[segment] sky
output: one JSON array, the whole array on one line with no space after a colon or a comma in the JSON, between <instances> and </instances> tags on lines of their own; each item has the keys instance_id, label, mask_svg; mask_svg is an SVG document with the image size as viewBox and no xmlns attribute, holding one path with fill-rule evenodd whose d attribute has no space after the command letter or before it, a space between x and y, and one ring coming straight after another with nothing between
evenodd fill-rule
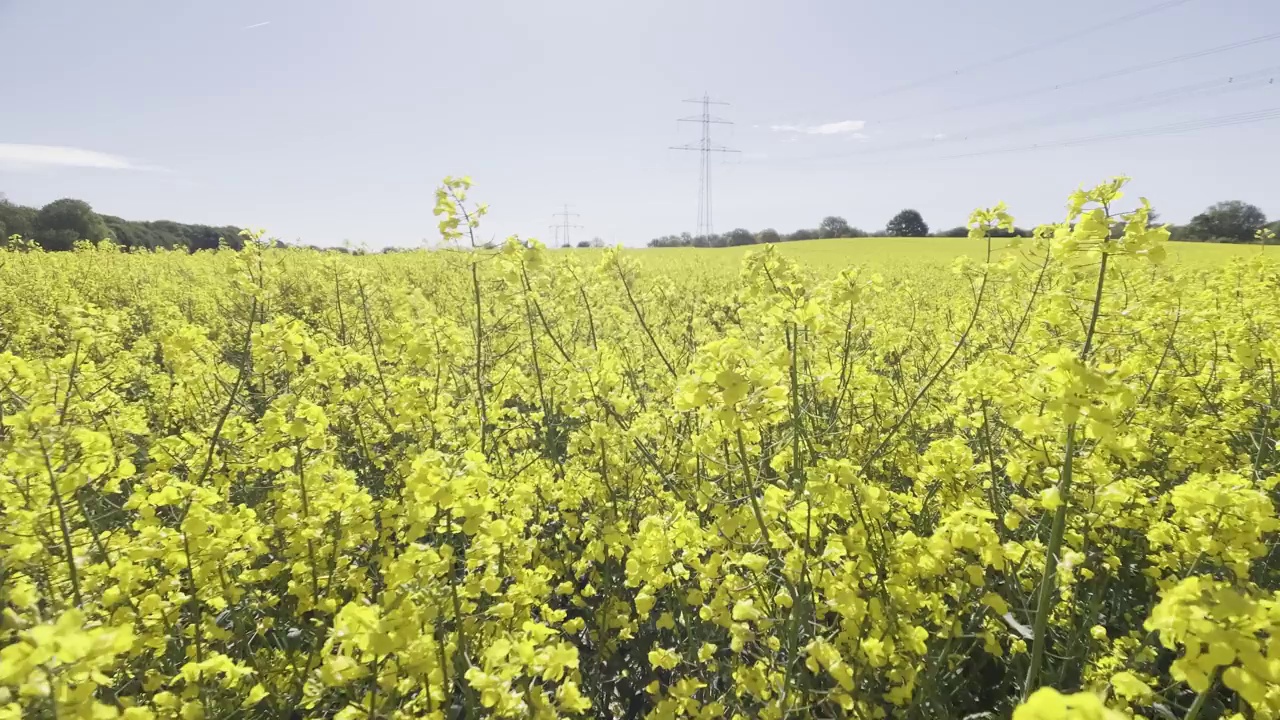
<instances>
[{"instance_id":1,"label":"sky","mask_svg":"<svg viewBox=\"0 0 1280 720\"><path fill-rule=\"evenodd\" d=\"M1022 226L1060 219L1067 194L1118 173L1133 176L1132 194L1148 196L1164 221L1184 222L1214 201L1240 199L1280 218L1280 81L1280 3L1275 0L914 0L910 2L821 1L579 0L514 1L338 0L0 0L0 50L6 77L0 103L0 190L13 202L38 206L61 197L81 197L100 212L137 220L162 220L260 228L290 243L408 247L437 242L432 193L445 175L470 175L474 199L491 205L480 235L500 240L512 234L555 242L553 214L566 204L578 215L571 237L640 246L655 236L696 229L699 155L669 148L699 141L699 126L676 121L701 111L683 100L708 95L730 104L714 111L735 124L712 126L713 141L740 151L713 156L715 230L814 227L828 214L875 232L902 208L916 208L936 230L961 225L973 208L1005 200Z\"/></svg>"}]
</instances>

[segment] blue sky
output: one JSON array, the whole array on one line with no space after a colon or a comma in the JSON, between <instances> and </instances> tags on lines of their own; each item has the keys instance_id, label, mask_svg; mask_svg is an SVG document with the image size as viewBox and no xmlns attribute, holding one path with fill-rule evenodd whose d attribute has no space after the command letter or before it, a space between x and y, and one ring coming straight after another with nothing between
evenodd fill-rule
<instances>
[{"instance_id":1,"label":"blue sky","mask_svg":"<svg viewBox=\"0 0 1280 720\"><path fill-rule=\"evenodd\" d=\"M915 207L938 229L961 224L971 208L1005 200L1023 225L1056 218L1074 186L1121 173L1134 176L1133 192L1149 196L1166 220L1182 222L1214 201L1241 198L1280 218L1280 117L1216 128L1202 125L1280 106L1280 37L1091 82L1080 80L1280 32L1280 3L1273 0L1180 0L1133 20L1116 20L1160 4L1159 0L824 2L563 1L473 2L284 0L82 1L0 0L0 49L7 70L0 123L0 190L15 202L38 205L63 196L86 198L98 211L125 217L261 227L288 241L410 246L435 237L431 192L445 174L471 174L475 197L492 205L483 234L548 237L553 212L566 202L581 215L579 236L638 245L657 235L694 229L697 209L698 156L667 148L697 140L697 126L674 122L698 109L680 101L706 92L733 105L719 111L737 124L715 128L715 140L743 151L714 164L716 230L812 227L830 213L873 231L903 207Z\"/></svg>"}]
</instances>

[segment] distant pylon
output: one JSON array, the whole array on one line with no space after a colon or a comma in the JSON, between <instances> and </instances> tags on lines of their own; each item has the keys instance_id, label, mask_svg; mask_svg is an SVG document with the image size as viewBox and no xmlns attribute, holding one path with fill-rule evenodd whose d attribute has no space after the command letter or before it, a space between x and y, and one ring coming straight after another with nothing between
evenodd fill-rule
<instances>
[{"instance_id":1,"label":"distant pylon","mask_svg":"<svg viewBox=\"0 0 1280 720\"><path fill-rule=\"evenodd\" d=\"M562 247L570 247L570 228L576 228L581 229L582 225L570 224L570 217L580 217L579 213L570 213L568 204L564 204L562 212L553 213L553 217L561 218L561 222L555 226L557 230L563 230L563 242Z\"/></svg>"},{"instance_id":2,"label":"distant pylon","mask_svg":"<svg viewBox=\"0 0 1280 720\"><path fill-rule=\"evenodd\" d=\"M712 116L710 112L710 105L728 106L727 102L713 101L705 92L701 99L686 100L682 102L700 104L702 111L700 115L677 119L681 122L696 122L701 124L701 139L697 145L674 146L669 149L692 151L697 151L701 154L698 200L698 216L695 236L709 236L714 234L711 153L729 153L740 152L735 149L713 144L711 140L711 124L734 124L730 121Z\"/></svg>"}]
</instances>

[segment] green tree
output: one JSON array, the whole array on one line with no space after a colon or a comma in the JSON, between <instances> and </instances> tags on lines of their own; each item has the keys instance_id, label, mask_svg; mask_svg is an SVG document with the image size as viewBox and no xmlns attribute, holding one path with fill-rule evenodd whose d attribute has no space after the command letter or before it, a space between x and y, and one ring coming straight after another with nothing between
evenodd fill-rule
<instances>
[{"instance_id":1,"label":"green tree","mask_svg":"<svg viewBox=\"0 0 1280 720\"><path fill-rule=\"evenodd\" d=\"M891 219L886 226L886 235L894 237L923 237L928 235L929 229L919 212L913 209L904 209Z\"/></svg>"},{"instance_id":2,"label":"green tree","mask_svg":"<svg viewBox=\"0 0 1280 720\"><path fill-rule=\"evenodd\" d=\"M114 237L102 218L96 214L88 203L80 200L63 198L45 205L36 216L35 227L35 240L46 250L70 250L77 240L90 240L95 242Z\"/></svg>"},{"instance_id":3,"label":"green tree","mask_svg":"<svg viewBox=\"0 0 1280 720\"><path fill-rule=\"evenodd\" d=\"M21 235L26 238L32 238L34 234L34 226L36 211L32 208L14 204L4 198L0 198L0 223L5 227L4 237L15 234Z\"/></svg>"},{"instance_id":4,"label":"green tree","mask_svg":"<svg viewBox=\"0 0 1280 720\"><path fill-rule=\"evenodd\" d=\"M769 244L778 243L780 240L780 235L774 228L766 228L756 234L756 241L763 244Z\"/></svg>"},{"instance_id":5,"label":"green tree","mask_svg":"<svg viewBox=\"0 0 1280 720\"><path fill-rule=\"evenodd\" d=\"M754 244L756 241L755 237L750 231L743 228L736 228L728 233L724 236L729 246L740 246Z\"/></svg>"},{"instance_id":6,"label":"green tree","mask_svg":"<svg viewBox=\"0 0 1280 720\"><path fill-rule=\"evenodd\" d=\"M1236 243L1249 243L1254 241L1256 231L1266 225L1267 221L1265 214L1256 206L1240 201L1218 202L1193 218L1187 227L1187 234L1192 239Z\"/></svg>"},{"instance_id":7,"label":"green tree","mask_svg":"<svg viewBox=\"0 0 1280 720\"><path fill-rule=\"evenodd\" d=\"M824 239L829 238L846 238L852 236L852 228L843 217L833 216L828 216L821 221L819 228L819 236Z\"/></svg>"}]
</instances>

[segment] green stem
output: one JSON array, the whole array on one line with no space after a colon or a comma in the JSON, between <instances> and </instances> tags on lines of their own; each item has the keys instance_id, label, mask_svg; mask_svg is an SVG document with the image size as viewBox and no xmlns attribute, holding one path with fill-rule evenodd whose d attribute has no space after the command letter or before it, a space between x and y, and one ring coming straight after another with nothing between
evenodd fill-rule
<instances>
[{"instance_id":1,"label":"green stem","mask_svg":"<svg viewBox=\"0 0 1280 720\"><path fill-rule=\"evenodd\" d=\"M1064 536L1068 509L1068 498L1072 477L1075 427L1073 423L1068 429L1065 451L1066 458L1058 487L1061 505L1055 511L1049 544L1046 550L1045 567L1040 583L1033 632L1033 645L1031 653L1031 662L1025 685L1024 700L1038 687L1038 680L1044 653L1048 618L1051 611L1051 600L1056 588L1056 570Z\"/></svg>"},{"instance_id":2,"label":"green stem","mask_svg":"<svg viewBox=\"0 0 1280 720\"><path fill-rule=\"evenodd\" d=\"M746 487L746 492L754 515L760 528L761 536L768 554L773 558L773 550L767 526L758 501L756 489L752 480L742 431L738 428L736 439Z\"/></svg>"},{"instance_id":3,"label":"green stem","mask_svg":"<svg viewBox=\"0 0 1280 720\"><path fill-rule=\"evenodd\" d=\"M305 522L310 522L309 499L305 479L305 471L302 452L302 442L298 442L295 451L295 472L299 481L301 508ZM308 558L310 565L310 582L313 594L313 604L318 606L320 602L320 596L317 576L319 569L315 552L315 545L313 539L308 538L307 543Z\"/></svg>"},{"instance_id":4,"label":"green stem","mask_svg":"<svg viewBox=\"0 0 1280 720\"><path fill-rule=\"evenodd\" d=\"M659 357L672 376L678 376L678 373L663 351L649 325L646 321L644 315L635 299L628 279L620 261L615 257L615 265L625 293L641 327L652 344Z\"/></svg>"},{"instance_id":5,"label":"green stem","mask_svg":"<svg viewBox=\"0 0 1280 720\"><path fill-rule=\"evenodd\" d=\"M803 421L801 416L800 407L797 359L799 339L799 327L793 324L789 331L790 356L789 379L790 383L791 405L792 440L792 478L793 488L803 486L804 470L804 463L801 453L800 443L803 430Z\"/></svg>"},{"instance_id":6,"label":"green stem","mask_svg":"<svg viewBox=\"0 0 1280 720\"><path fill-rule=\"evenodd\" d=\"M488 423L485 393L483 382L484 369L483 362L483 349L482 298L477 266L477 262L473 257L471 265L471 275L473 296L475 334L475 352L474 373L476 388L480 427L480 451L483 456L487 453L487 427Z\"/></svg>"},{"instance_id":7,"label":"green stem","mask_svg":"<svg viewBox=\"0 0 1280 720\"><path fill-rule=\"evenodd\" d=\"M1023 699L1027 698L1038 687L1039 677L1045 651L1048 618L1051 613L1052 598L1056 589L1056 571L1065 533L1065 528L1069 510L1075 448L1075 434L1076 426L1074 422L1068 424L1062 472L1057 489L1059 494L1060 504L1054 515L1049 544L1046 549L1045 566L1040 585L1033 628L1033 642L1028 673L1024 686ZM1103 252L1098 273L1092 311L1085 338L1079 357L1082 362L1086 362L1092 349L1102 298L1109 255Z\"/></svg>"},{"instance_id":8,"label":"green stem","mask_svg":"<svg viewBox=\"0 0 1280 720\"><path fill-rule=\"evenodd\" d=\"M1202 691L1197 695L1195 700L1183 720L1196 720L1206 704L1209 696L1214 687L1215 681L1211 680L1210 684Z\"/></svg>"},{"instance_id":9,"label":"green stem","mask_svg":"<svg viewBox=\"0 0 1280 720\"><path fill-rule=\"evenodd\" d=\"M71 542L71 534L66 511L53 467L42 438L40 442L45 465L49 476L51 493L58 516L65 558L67 565L75 603L77 607L83 607L83 602L77 569Z\"/></svg>"}]
</instances>

